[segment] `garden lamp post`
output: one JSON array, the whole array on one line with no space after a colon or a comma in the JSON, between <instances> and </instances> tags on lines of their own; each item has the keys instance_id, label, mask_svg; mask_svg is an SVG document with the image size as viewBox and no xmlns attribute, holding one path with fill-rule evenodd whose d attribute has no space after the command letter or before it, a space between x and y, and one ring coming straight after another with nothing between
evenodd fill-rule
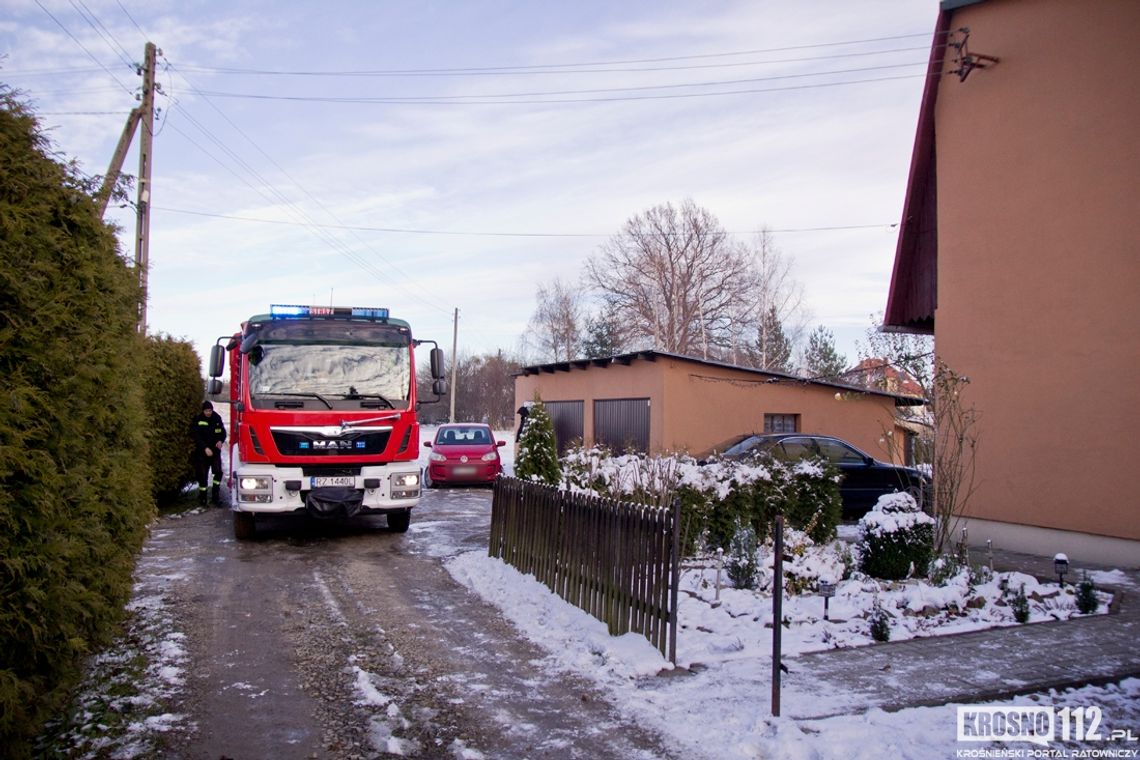
<instances>
[{"instance_id":1,"label":"garden lamp post","mask_svg":"<svg viewBox=\"0 0 1140 760\"><path fill-rule=\"evenodd\" d=\"M1068 571L1069 565L1069 561L1067 557L1064 553L1057 553L1054 558L1054 567L1059 579L1059 585L1064 586L1064 576Z\"/></svg>"},{"instance_id":2,"label":"garden lamp post","mask_svg":"<svg viewBox=\"0 0 1140 760\"><path fill-rule=\"evenodd\" d=\"M824 611L823 618L826 622L829 618L829 599L835 595L836 589L836 584L832 582L820 580L818 586L819 594L824 598Z\"/></svg>"}]
</instances>

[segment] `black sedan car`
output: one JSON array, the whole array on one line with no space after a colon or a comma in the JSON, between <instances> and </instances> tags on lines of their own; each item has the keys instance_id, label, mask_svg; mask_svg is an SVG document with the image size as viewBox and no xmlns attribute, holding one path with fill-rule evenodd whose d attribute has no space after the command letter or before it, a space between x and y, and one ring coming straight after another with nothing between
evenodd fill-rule
<instances>
[{"instance_id":1,"label":"black sedan car","mask_svg":"<svg viewBox=\"0 0 1140 760\"><path fill-rule=\"evenodd\" d=\"M732 459L742 459L765 454L791 461L806 457L823 457L836 466L842 474L840 485L844 519L857 519L870 510L881 495L897 492L909 492L922 510L929 511L931 491L931 482L929 477L917 469L880 462L847 442L830 436L784 433L780 434L751 434L740 437L723 449L721 456Z\"/></svg>"}]
</instances>

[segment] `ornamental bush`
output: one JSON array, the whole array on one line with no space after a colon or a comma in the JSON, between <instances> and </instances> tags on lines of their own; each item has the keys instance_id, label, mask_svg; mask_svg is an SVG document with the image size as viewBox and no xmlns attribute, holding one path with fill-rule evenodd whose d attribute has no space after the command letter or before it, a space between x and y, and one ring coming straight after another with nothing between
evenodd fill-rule
<instances>
[{"instance_id":1,"label":"ornamental bush","mask_svg":"<svg viewBox=\"0 0 1140 760\"><path fill-rule=\"evenodd\" d=\"M751 525L738 522L731 541L726 566L728 576L736 589L752 589L756 588L759 569L757 554L759 546L756 534Z\"/></svg>"},{"instance_id":2,"label":"ornamental bush","mask_svg":"<svg viewBox=\"0 0 1140 760\"><path fill-rule=\"evenodd\" d=\"M861 569L865 574L882 579L901 579L915 574L922 575L927 572L933 555L934 519L920 511L913 497L905 493L894 493L881 496L873 509L859 521L860 537Z\"/></svg>"},{"instance_id":3,"label":"ornamental bush","mask_svg":"<svg viewBox=\"0 0 1140 760\"><path fill-rule=\"evenodd\" d=\"M540 398L536 396L518 444L515 466L515 475L520 479L540 482L559 487L562 480L562 473L558 457L557 442L553 422Z\"/></svg>"},{"instance_id":4,"label":"ornamental bush","mask_svg":"<svg viewBox=\"0 0 1140 760\"><path fill-rule=\"evenodd\" d=\"M136 276L118 255L114 231L100 220L88 189L74 167L57 162L33 115L7 88L0 84L0 287L0 366L5 392L0 414L0 747L7 758L28 755L28 741L45 717L52 715L80 674L82 657L110 639L130 593L132 568L153 511L145 437L146 417L138 377L146 365L136 327L139 292Z\"/></svg>"},{"instance_id":5,"label":"ornamental bush","mask_svg":"<svg viewBox=\"0 0 1140 760\"><path fill-rule=\"evenodd\" d=\"M874 601L869 621L870 632L873 640L877 642L884 643L889 641L891 633L890 620L890 615L881 605L877 597Z\"/></svg>"},{"instance_id":6,"label":"ornamental bush","mask_svg":"<svg viewBox=\"0 0 1140 760\"><path fill-rule=\"evenodd\" d=\"M1076 597L1076 601L1078 609L1082 614L1089 615L1095 613L1099 606L1099 602L1093 582L1086 577L1078 584Z\"/></svg>"}]
</instances>

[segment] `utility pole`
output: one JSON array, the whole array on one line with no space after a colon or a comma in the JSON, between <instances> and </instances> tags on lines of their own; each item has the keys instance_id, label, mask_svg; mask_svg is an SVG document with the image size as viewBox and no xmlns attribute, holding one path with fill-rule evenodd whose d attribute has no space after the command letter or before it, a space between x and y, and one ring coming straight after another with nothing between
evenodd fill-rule
<instances>
[{"instance_id":1,"label":"utility pole","mask_svg":"<svg viewBox=\"0 0 1140 760\"><path fill-rule=\"evenodd\" d=\"M453 423L456 421L455 409L456 401L457 352L458 316L458 307L454 312L453 347L451 362L450 407L449 421Z\"/></svg>"},{"instance_id":2,"label":"utility pole","mask_svg":"<svg viewBox=\"0 0 1140 760\"><path fill-rule=\"evenodd\" d=\"M140 148L139 159L135 265L140 287L140 300L138 324L138 331L145 334L147 322L150 210L151 194L151 173L154 127L154 101L156 46L148 41L145 50L145 58L143 68L143 81Z\"/></svg>"},{"instance_id":3,"label":"utility pole","mask_svg":"<svg viewBox=\"0 0 1140 760\"><path fill-rule=\"evenodd\" d=\"M118 143L102 185L96 196L96 200L100 218L104 216L113 189L118 180L125 157L142 116L142 107L138 106L131 110Z\"/></svg>"},{"instance_id":4,"label":"utility pole","mask_svg":"<svg viewBox=\"0 0 1140 760\"><path fill-rule=\"evenodd\" d=\"M137 328L139 332L146 332L147 277L149 262L149 229L151 189L151 169L153 145L155 74L157 47L149 42L145 45L144 62L137 72L143 77L141 104L130 112L101 187L95 197L100 219L104 216L111 195L122 169L125 158L136 130L142 125L140 147L137 198L135 248L135 266L140 288L140 302Z\"/></svg>"}]
</instances>

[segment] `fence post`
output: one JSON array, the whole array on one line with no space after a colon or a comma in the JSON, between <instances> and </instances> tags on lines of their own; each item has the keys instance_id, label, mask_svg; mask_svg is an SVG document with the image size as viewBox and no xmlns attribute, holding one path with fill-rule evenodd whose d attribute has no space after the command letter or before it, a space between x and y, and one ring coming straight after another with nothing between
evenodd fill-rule
<instances>
[{"instance_id":1,"label":"fence post","mask_svg":"<svg viewBox=\"0 0 1140 760\"><path fill-rule=\"evenodd\" d=\"M780 717L781 657L782 633L783 566L783 515L778 513L775 517L774 536L773 618L772 690L772 716Z\"/></svg>"},{"instance_id":2,"label":"fence post","mask_svg":"<svg viewBox=\"0 0 1140 760\"><path fill-rule=\"evenodd\" d=\"M669 628L669 660L675 666L677 661L676 652L678 620L678 607L680 572L680 540L681 502L679 497L674 497L673 504L671 565L671 582Z\"/></svg>"}]
</instances>

